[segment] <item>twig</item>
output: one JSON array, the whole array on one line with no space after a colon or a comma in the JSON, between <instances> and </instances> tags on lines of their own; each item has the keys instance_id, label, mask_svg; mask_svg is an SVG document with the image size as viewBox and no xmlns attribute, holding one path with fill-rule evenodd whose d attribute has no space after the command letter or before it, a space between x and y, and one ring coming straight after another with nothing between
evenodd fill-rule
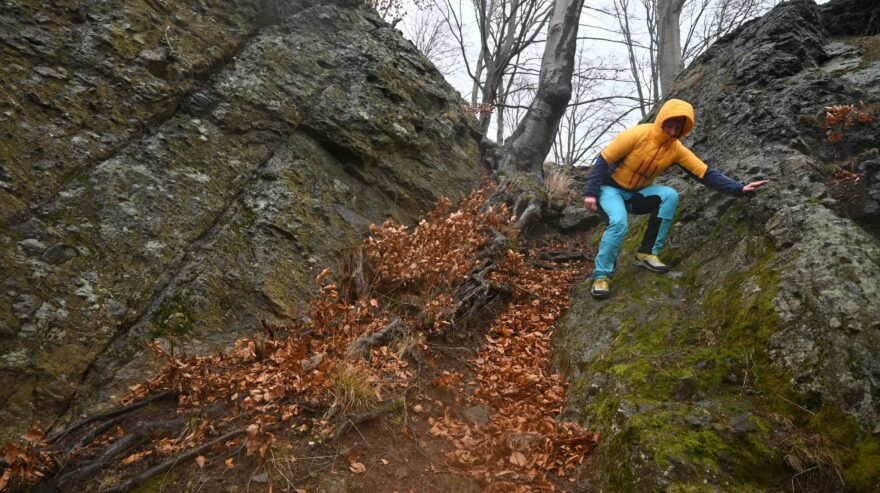
<instances>
[{"instance_id":1,"label":"twig","mask_svg":"<svg viewBox=\"0 0 880 493\"><path fill-rule=\"evenodd\" d=\"M771 394L791 404L812 415L815 415L815 413L794 402L778 394Z\"/></svg>"},{"instance_id":2,"label":"twig","mask_svg":"<svg viewBox=\"0 0 880 493\"><path fill-rule=\"evenodd\" d=\"M749 377L749 368L751 367L753 355L754 355L754 350L752 350L747 358L746 365L743 382L740 393L741 396L745 392Z\"/></svg>"},{"instance_id":3,"label":"twig","mask_svg":"<svg viewBox=\"0 0 880 493\"><path fill-rule=\"evenodd\" d=\"M792 488L792 492L795 493L795 481L797 477L801 475L809 472L818 468L818 466L814 466L814 467L807 469L803 471L799 472L792 476L791 480Z\"/></svg>"},{"instance_id":4,"label":"twig","mask_svg":"<svg viewBox=\"0 0 880 493\"><path fill-rule=\"evenodd\" d=\"M169 49L170 50L169 55L176 55L177 53L173 46L172 45L169 38L169 31L171 27L170 24L168 27L167 25L164 34L164 39Z\"/></svg>"}]
</instances>

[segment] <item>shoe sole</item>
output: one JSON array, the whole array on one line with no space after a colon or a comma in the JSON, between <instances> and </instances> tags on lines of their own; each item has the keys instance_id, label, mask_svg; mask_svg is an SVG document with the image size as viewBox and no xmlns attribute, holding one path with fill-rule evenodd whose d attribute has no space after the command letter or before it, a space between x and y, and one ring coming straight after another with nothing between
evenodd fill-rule
<instances>
[{"instance_id":1,"label":"shoe sole","mask_svg":"<svg viewBox=\"0 0 880 493\"><path fill-rule=\"evenodd\" d=\"M591 290L591 295L596 299L604 299L609 297L610 296L610 292L598 292L598 293Z\"/></svg>"},{"instance_id":2,"label":"shoe sole","mask_svg":"<svg viewBox=\"0 0 880 493\"><path fill-rule=\"evenodd\" d=\"M669 272L669 267L661 268L656 268L646 263L637 260L633 262L637 266L658 274L664 274Z\"/></svg>"}]
</instances>

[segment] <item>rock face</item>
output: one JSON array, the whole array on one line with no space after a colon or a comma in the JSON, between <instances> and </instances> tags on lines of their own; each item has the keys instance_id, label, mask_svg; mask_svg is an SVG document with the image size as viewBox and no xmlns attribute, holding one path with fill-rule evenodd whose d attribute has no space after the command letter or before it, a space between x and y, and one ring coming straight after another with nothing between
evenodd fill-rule
<instances>
[{"instance_id":1,"label":"rock face","mask_svg":"<svg viewBox=\"0 0 880 493\"><path fill-rule=\"evenodd\" d=\"M409 222L443 195L458 198L472 188L480 172L475 122L461 111L460 98L416 49L360 2L291 0L183 1L152 0L144 2L107 1L85 7L81 2L4 2L0 10L0 85L4 94L0 113L0 438L10 437L37 418L46 426L67 412L68 420L97 402L112 403L133 380L142 380L151 364L144 342L158 338L186 351L211 351L260 328L260 320L281 321L296 317L302 300L313 288L313 278L341 248L357 243L369 225L390 218Z\"/></svg>"},{"instance_id":2,"label":"rock face","mask_svg":"<svg viewBox=\"0 0 880 493\"><path fill-rule=\"evenodd\" d=\"M821 491L877 491L880 486L880 312L880 242L878 238L877 165L880 128L880 4L872 0L842 0L819 6L804 0L783 3L715 45L679 77L671 95L694 103L697 125L687 144L710 165L743 182L766 178L772 182L751 199L724 196L669 173L663 178L682 193L678 222L662 256L674 269L668 276L655 276L630 265L640 237L632 232L621 254L610 301L596 302L589 298L589 282L580 287L558 339L561 361L574 378L570 413L604 435L598 453L608 491ZM827 128L825 106L852 104L874 114L874 121ZM842 131L843 141L829 142L827 131Z\"/></svg>"}]
</instances>

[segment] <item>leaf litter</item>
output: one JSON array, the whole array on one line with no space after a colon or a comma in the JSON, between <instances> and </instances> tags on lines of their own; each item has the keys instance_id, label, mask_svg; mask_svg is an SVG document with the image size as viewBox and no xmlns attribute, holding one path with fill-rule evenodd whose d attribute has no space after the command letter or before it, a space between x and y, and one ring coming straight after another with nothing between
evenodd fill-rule
<instances>
[{"instance_id":1,"label":"leaf litter","mask_svg":"<svg viewBox=\"0 0 880 493\"><path fill-rule=\"evenodd\" d=\"M588 266L581 262L541 269L528 261L541 251L565 247L551 243L527 248L496 250L489 270L485 256L494 239L518 237L505 205L487 206L495 187L488 184L464 200L455 212L446 198L411 230L391 221L371 228L371 236L359 250L363 260L358 272L367 288L353 289L349 272L336 275L342 285L330 281L334 273L328 268L315 277L317 293L304 319L284 325L265 325L263 334L237 340L226 353L207 356L178 355L156 340L148 348L165 363L150 380L133 386L121 402L124 407L165 392L175 396L174 414L195 417L183 429L152 440L120 460L118 474L130 476L156 462L185 454L239 427L243 432L192 458L199 471L214 465L234 470L236 453L268 461L290 448L288 435L307 435L310 444L331 442L345 423L352 423L376 410L405 411L411 389L416 389L418 402L397 432L424 448L428 439L441 440L442 456L430 459L429 472L452 472L472 478L487 491L565 491L599 436L577 424L560 420L568 382L552 368L551 339L555 322L569 305L569 291ZM50 445L37 427L29 429L21 442L5 444L0 490L32 483L89 461L126 434L122 427L118 426L93 438L86 447L68 448L66 463L57 459L59 445ZM481 307L480 316L463 319L461 288L474 278L477 267L486 275L487 286L502 287ZM464 333L478 354L461 360L459 368L436 368L435 341L459 340ZM350 448L347 469L360 477L370 470L359 453ZM432 372L427 387L444 389L453 397L444 401L426 390L426 373ZM482 420L467 419L462 409L484 409ZM299 485L286 476L287 486L305 492L310 475ZM413 433L417 426L424 426L424 439ZM222 410L216 417L208 410L218 408ZM384 457L374 464L389 465Z\"/></svg>"}]
</instances>

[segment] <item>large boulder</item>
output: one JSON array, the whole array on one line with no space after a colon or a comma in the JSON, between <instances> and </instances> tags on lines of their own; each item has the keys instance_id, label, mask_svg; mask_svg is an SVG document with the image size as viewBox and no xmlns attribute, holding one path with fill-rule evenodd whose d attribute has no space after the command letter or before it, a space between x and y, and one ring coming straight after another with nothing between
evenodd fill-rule
<instances>
[{"instance_id":1,"label":"large boulder","mask_svg":"<svg viewBox=\"0 0 880 493\"><path fill-rule=\"evenodd\" d=\"M295 318L314 285L314 277L343 248L357 243L370 225L390 218L410 223L442 195L460 199L479 178L478 134L472 117L463 112L460 99L425 57L361 1L230 1L146 2L104 1L86 8L79 2L4 2L0 12L0 82L4 95L0 110L0 438L12 436L37 419L45 426L78 417L99 402L111 406L130 384L145 378L153 364L144 343L155 338L186 353L216 351L233 339L260 329L260 321L281 322Z\"/></svg>"},{"instance_id":2,"label":"large boulder","mask_svg":"<svg viewBox=\"0 0 880 493\"><path fill-rule=\"evenodd\" d=\"M787 2L717 43L679 76L671 95L694 103L697 125L687 144L708 163L742 182L766 178L771 183L750 200L725 196L668 173L664 181L683 193L677 223L663 256L674 268L665 278L645 272L629 263L639 239L634 231L622 252L610 300L598 302L589 298L588 283L580 287L558 338L561 362L574 378L569 413L603 434L596 456L609 491L878 491L880 484L880 342L880 246L876 202L879 119L835 128L826 121L826 106L851 105L880 118L880 4L872 0L843 0L820 6L806 0ZM843 132L844 140L828 137L835 129Z\"/></svg>"}]
</instances>

